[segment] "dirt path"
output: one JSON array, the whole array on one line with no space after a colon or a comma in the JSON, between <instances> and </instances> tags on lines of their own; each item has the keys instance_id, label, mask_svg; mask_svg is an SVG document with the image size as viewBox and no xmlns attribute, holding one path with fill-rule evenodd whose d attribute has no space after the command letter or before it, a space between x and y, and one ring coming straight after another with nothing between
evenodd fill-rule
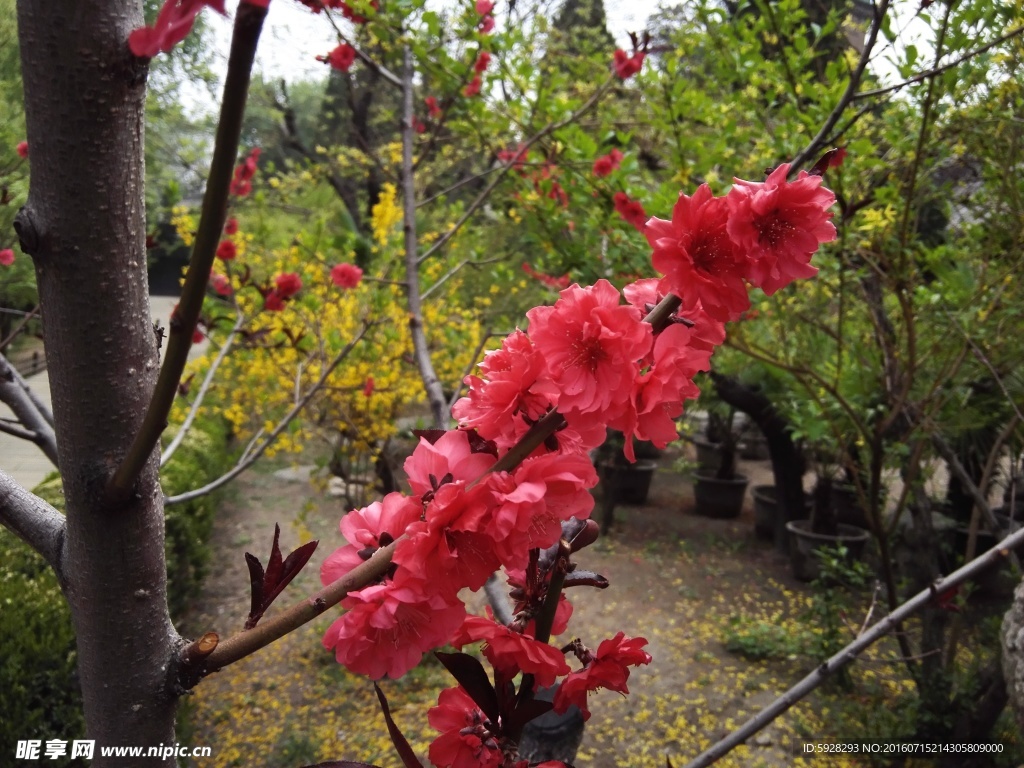
<instances>
[{"instance_id":1,"label":"dirt path","mask_svg":"<svg viewBox=\"0 0 1024 768\"><path fill-rule=\"evenodd\" d=\"M581 554L580 565L606 575L612 585L604 594L588 588L569 595L575 606L571 632L592 647L620 630L647 638L654 663L632 674L629 698L605 691L597 693L577 764L594 768L664 766L667 755L678 767L752 715L815 665L803 656L751 663L725 650L722 633L739 615L761 618L762 625L800 634L799 616L810 592L790 578L786 562L767 543L755 539L749 494L742 517L728 522L693 515L690 483L667 468L657 472L645 507L619 507L614 532ZM212 746L214 757L195 765L293 768L320 760L347 759L397 766L370 684L345 673L319 644L323 631L336 614L332 613L267 650L204 681L191 701L186 718L194 730L182 742ZM213 539L215 558L204 594L188 624L196 634L212 629L224 635L240 628L248 609L248 577L242 554L246 550L266 561L275 522L282 524L282 547L285 552L310 537L322 539L311 566L280 600L285 605L318 584L318 565L341 541L336 527L344 507L307 481L285 479L271 467L244 475L218 519ZM801 738L844 735L822 732L828 711L818 700L797 707L719 765L786 766L803 764L795 752ZM425 757L432 735L424 716L440 689L451 684L436 662L424 664L401 681L384 684L398 721L420 755ZM769 476L766 462L740 467L762 482Z\"/></svg>"}]
</instances>

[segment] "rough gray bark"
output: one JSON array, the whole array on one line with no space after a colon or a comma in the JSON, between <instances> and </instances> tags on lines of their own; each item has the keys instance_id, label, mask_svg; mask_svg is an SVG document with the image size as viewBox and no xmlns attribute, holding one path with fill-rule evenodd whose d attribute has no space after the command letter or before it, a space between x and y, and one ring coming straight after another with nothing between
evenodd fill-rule
<instances>
[{"instance_id":1,"label":"rough gray bark","mask_svg":"<svg viewBox=\"0 0 1024 768\"><path fill-rule=\"evenodd\" d=\"M177 639L167 612L163 513L156 454L151 457L127 501L112 505L104 490L134 436L151 395L159 362L149 315L145 248L143 132L146 66L131 55L126 44L130 31L144 23L139 0L18 0L18 18L28 136L32 148L30 193L15 225L24 251L33 257L42 304L59 461L65 491L67 520L63 557L64 585L76 631L88 737L100 746L173 744L176 697L166 694L165 673ZM160 760L100 758L98 749L93 766L165 764Z\"/></svg>"},{"instance_id":2,"label":"rough gray bark","mask_svg":"<svg viewBox=\"0 0 1024 768\"><path fill-rule=\"evenodd\" d=\"M1011 607L1004 617L1002 628L1002 654L1003 674L1010 702L1016 712L1018 723L1024 722L1024 581L1016 589Z\"/></svg>"}]
</instances>

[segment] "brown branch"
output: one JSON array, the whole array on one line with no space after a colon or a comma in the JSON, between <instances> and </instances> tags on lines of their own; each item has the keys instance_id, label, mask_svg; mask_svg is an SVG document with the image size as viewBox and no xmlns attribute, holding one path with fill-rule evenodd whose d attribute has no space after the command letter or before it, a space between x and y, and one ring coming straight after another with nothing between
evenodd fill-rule
<instances>
[{"instance_id":1,"label":"brown branch","mask_svg":"<svg viewBox=\"0 0 1024 768\"><path fill-rule=\"evenodd\" d=\"M971 579L984 570L1000 562L1016 548L1024 543L1024 529L1020 529L1004 539L990 550L945 577L938 580L902 604L788 690L742 726L686 764L683 768L701 768L710 765L765 727L822 684L836 672L852 662L871 645L894 630L898 625L920 610L933 603L937 596Z\"/></svg>"},{"instance_id":2,"label":"brown branch","mask_svg":"<svg viewBox=\"0 0 1024 768\"><path fill-rule=\"evenodd\" d=\"M378 550L371 558L331 584L326 586L310 597L292 606L281 613L263 621L252 629L243 631L221 642L207 658L203 674L208 674L229 665L259 650L314 619L345 598L349 592L356 591L380 579L390 567L393 554L398 541Z\"/></svg>"},{"instance_id":3,"label":"brown branch","mask_svg":"<svg viewBox=\"0 0 1024 768\"><path fill-rule=\"evenodd\" d=\"M202 487L170 497L165 497L164 502L165 506L183 502L205 495L225 485L254 464L290 423L305 407L316 394L322 390L327 380L340 363L344 360L369 329L370 324L365 324L359 332L331 361L311 388L302 396L298 398L293 406L255 450L252 443L246 449L234 467L223 475ZM258 433L254 440L262 433Z\"/></svg>"},{"instance_id":4,"label":"brown branch","mask_svg":"<svg viewBox=\"0 0 1024 768\"><path fill-rule=\"evenodd\" d=\"M192 336L200 314L212 265L226 218L227 200L237 155L254 58L267 8L242 2L236 13L223 99L212 160L195 241L181 297L175 317L171 321L167 352L149 405L140 428L125 457L109 483L106 494L114 501L127 498L165 429L192 343Z\"/></svg>"},{"instance_id":5,"label":"brown branch","mask_svg":"<svg viewBox=\"0 0 1024 768\"><path fill-rule=\"evenodd\" d=\"M868 63L884 18L889 8L891 0L882 0L881 4L875 9L874 16L862 54L848 82L846 90L816 135L804 149L792 160L790 173L795 174L800 168L805 163L824 146L824 140L833 129L852 100Z\"/></svg>"},{"instance_id":6,"label":"brown branch","mask_svg":"<svg viewBox=\"0 0 1024 768\"><path fill-rule=\"evenodd\" d=\"M61 566L65 532L65 519L63 515L47 503L24 488L9 475L0 470L0 523L16 534L45 559L54 570L59 581L63 582L63 575Z\"/></svg>"},{"instance_id":7,"label":"brown branch","mask_svg":"<svg viewBox=\"0 0 1024 768\"><path fill-rule=\"evenodd\" d=\"M470 204L461 217L418 258L418 264L427 260L450 240L489 197L492 192L509 171L515 166L513 162L502 167L494 176L488 184ZM611 77L598 87L588 100L578 109L562 120L549 124L524 142L521 147L521 153L525 153L532 145L553 132L572 123L595 106L598 101L610 87L613 81Z\"/></svg>"},{"instance_id":8,"label":"brown branch","mask_svg":"<svg viewBox=\"0 0 1024 768\"><path fill-rule=\"evenodd\" d=\"M985 52L998 45L1024 33L1024 27L1018 27L984 45L970 51L948 63L940 66L936 66L895 85L859 92L852 97L851 101L856 101L897 91L910 85L915 84L936 76L968 60Z\"/></svg>"},{"instance_id":9,"label":"brown branch","mask_svg":"<svg viewBox=\"0 0 1024 768\"><path fill-rule=\"evenodd\" d=\"M54 465L58 467L58 453L56 437L52 424L52 417L47 410L42 410L38 401L32 394L24 380L2 354L0 354L0 401L9 407L24 429L27 434L14 436L23 437L36 444Z\"/></svg>"}]
</instances>

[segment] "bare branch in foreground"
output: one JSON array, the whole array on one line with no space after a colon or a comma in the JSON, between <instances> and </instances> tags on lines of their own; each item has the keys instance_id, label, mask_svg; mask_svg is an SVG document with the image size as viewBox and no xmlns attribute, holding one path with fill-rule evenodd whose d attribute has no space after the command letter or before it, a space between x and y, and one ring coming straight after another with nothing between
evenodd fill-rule
<instances>
[{"instance_id":1,"label":"bare branch in foreground","mask_svg":"<svg viewBox=\"0 0 1024 768\"><path fill-rule=\"evenodd\" d=\"M57 574L59 581L63 582L61 566L65 529L65 519L63 515L47 503L24 488L9 475L0 470L0 523L15 533L44 558Z\"/></svg>"},{"instance_id":2,"label":"bare branch in foreground","mask_svg":"<svg viewBox=\"0 0 1024 768\"><path fill-rule=\"evenodd\" d=\"M359 332L338 354L324 370L314 385L302 396L258 446L253 448L251 444L235 466L225 474L202 487L173 496L165 497L165 507L203 496L225 485L243 472L256 462L265 451L322 388L331 374L369 330L370 324L366 323Z\"/></svg>"},{"instance_id":3,"label":"bare branch in foreground","mask_svg":"<svg viewBox=\"0 0 1024 768\"><path fill-rule=\"evenodd\" d=\"M712 764L766 726L828 679L835 672L855 660L857 656L878 640L890 633L902 622L944 593L1003 560L1017 547L1024 544L1024 527L1004 539L990 550L920 592L902 604L834 655L738 729L686 764L683 768L701 768Z\"/></svg>"},{"instance_id":4,"label":"bare branch in foreground","mask_svg":"<svg viewBox=\"0 0 1024 768\"><path fill-rule=\"evenodd\" d=\"M27 433L31 433L31 437L25 436L37 445L54 465L58 467L58 456L56 436L52 426L52 414L34 397L25 381L4 356L0 354L0 402L6 403Z\"/></svg>"}]
</instances>

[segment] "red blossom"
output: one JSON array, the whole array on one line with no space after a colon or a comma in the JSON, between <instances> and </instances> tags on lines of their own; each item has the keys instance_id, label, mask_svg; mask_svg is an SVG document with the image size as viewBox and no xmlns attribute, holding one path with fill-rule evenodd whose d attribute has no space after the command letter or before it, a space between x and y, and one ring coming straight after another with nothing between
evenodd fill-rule
<instances>
[{"instance_id":1,"label":"red blossom","mask_svg":"<svg viewBox=\"0 0 1024 768\"><path fill-rule=\"evenodd\" d=\"M333 284L338 287L345 289L352 289L358 286L361 281L363 274L363 270L354 264L344 263L333 266L330 277Z\"/></svg>"},{"instance_id":2,"label":"red blossom","mask_svg":"<svg viewBox=\"0 0 1024 768\"><path fill-rule=\"evenodd\" d=\"M574 285L561 292L559 300L551 307L537 307L528 312L530 336L545 365L544 381L539 383L538 390L548 395L567 419L574 413L587 416L590 423L610 421L623 412L622 392L629 390L639 370L637 361L647 355L652 339L650 325L641 322L640 314L635 308L621 305L619 291L606 280L601 279L593 286L585 288Z\"/></svg>"},{"instance_id":3,"label":"red blossom","mask_svg":"<svg viewBox=\"0 0 1024 768\"><path fill-rule=\"evenodd\" d=\"M29 152L29 146L27 141L20 141L16 146L16 151L17 155L23 159L28 158Z\"/></svg>"},{"instance_id":4,"label":"red blossom","mask_svg":"<svg viewBox=\"0 0 1024 768\"><path fill-rule=\"evenodd\" d=\"M522 266L523 271L529 276L549 287L561 290L567 288L570 283L570 277L568 272L560 277L556 277L535 271L529 263L524 262Z\"/></svg>"},{"instance_id":5,"label":"red blossom","mask_svg":"<svg viewBox=\"0 0 1024 768\"><path fill-rule=\"evenodd\" d=\"M354 12L350 5L342 0L333 0L327 4L331 7L339 7L344 17L357 24L364 24L368 20L366 16ZM371 0L370 7L375 11L379 10L379 0Z\"/></svg>"},{"instance_id":6,"label":"red blossom","mask_svg":"<svg viewBox=\"0 0 1024 768\"><path fill-rule=\"evenodd\" d=\"M625 221L641 232L645 229L648 217L641 203L630 199L624 192L618 191L613 196L613 202L616 210Z\"/></svg>"},{"instance_id":7,"label":"red blossom","mask_svg":"<svg viewBox=\"0 0 1024 768\"><path fill-rule=\"evenodd\" d=\"M216 257L224 261L229 261L235 259L237 255L237 247L233 241L228 239L225 239L220 242L216 251Z\"/></svg>"},{"instance_id":8,"label":"red blossom","mask_svg":"<svg viewBox=\"0 0 1024 768\"><path fill-rule=\"evenodd\" d=\"M555 696L554 703L554 712L565 713L571 705L576 705L584 713L584 719L589 719L590 713L587 707L587 693L602 688L616 691L624 694L628 693L627 681L630 673L628 667L649 664L653 658L642 648L649 642L643 638L628 638L620 631L613 638L602 641L596 655L585 649L578 650L577 655L586 664L582 670L571 672L562 682Z\"/></svg>"},{"instance_id":9,"label":"red blossom","mask_svg":"<svg viewBox=\"0 0 1024 768\"><path fill-rule=\"evenodd\" d=\"M283 273L276 276L275 281L276 291L281 295L282 299L287 299L297 294L302 289L302 283L301 279L297 273Z\"/></svg>"},{"instance_id":10,"label":"red blossom","mask_svg":"<svg viewBox=\"0 0 1024 768\"><path fill-rule=\"evenodd\" d=\"M429 749L429 758L432 764L441 768L496 768L503 763L504 757L494 734L489 731L486 717L471 698L461 687L443 690L438 698L438 705L428 710L428 723L442 734L433 741ZM490 726L497 729L497 723Z\"/></svg>"},{"instance_id":11,"label":"red blossom","mask_svg":"<svg viewBox=\"0 0 1024 768\"><path fill-rule=\"evenodd\" d=\"M416 494L426 494L437 490L441 482L458 482L469 483L475 481L495 463L496 457L490 453L473 451L469 432L462 430L448 430L433 443L421 436L418 444L404 464L403 469L407 475L411 489Z\"/></svg>"},{"instance_id":12,"label":"red blossom","mask_svg":"<svg viewBox=\"0 0 1024 768\"><path fill-rule=\"evenodd\" d=\"M8 248L0 250L0 265L7 267L8 266L12 265L15 260L15 254L13 249Z\"/></svg>"},{"instance_id":13,"label":"red blossom","mask_svg":"<svg viewBox=\"0 0 1024 768\"><path fill-rule=\"evenodd\" d=\"M481 50L474 65L474 71L477 73L482 73L487 69L492 58L492 56L487 50Z\"/></svg>"},{"instance_id":14,"label":"red blossom","mask_svg":"<svg viewBox=\"0 0 1024 768\"><path fill-rule=\"evenodd\" d=\"M477 96L480 92L481 86L481 78L479 74L476 74L473 78L463 89L462 92L464 96L469 97Z\"/></svg>"},{"instance_id":15,"label":"red blossom","mask_svg":"<svg viewBox=\"0 0 1024 768\"><path fill-rule=\"evenodd\" d=\"M601 177L607 176L613 171L618 169L624 156L622 152L614 147L609 154L600 157L595 160L593 166L593 172L596 176Z\"/></svg>"},{"instance_id":16,"label":"red blossom","mask_svg":"<svg viewBox=\"0 0 1024 768\"><path fill-rule=\"evenodd\" d=\"M210 285L217 294L221 296L229 296L232 292L232 287L229 278L224 275L217 273L213 273L210 278Z\"/></svg>"},{"instance_id":17,"label":"red blossom","mask_svg":"<svg viewBox=\"0 0 1024 768\"><path fill-rule=\"evenodd\" d=\"M503 341L501 349L488 352L479 366L484 379L470 374L464 381L468 389L467 396L460 399L453 408L452 413L462 426L474 429L483 437L493 440L502 448L510 447L528 428L548 410L550 402L546 396L535 392L531 389L544 370L544 362L525 333L517 329Z\"/></svg>"},{"instance_id":18,"label":"red blossom","mask_svg":"<svg viewBox=\"0 0 1024 768\"><path fill-rule=\"evenodd\" d=\"M317 60L327 63L334 69L344 72L348 72L355 60L357 56L355 48L346 43L341 43L329 52L326 57L323 56L317 57Z\"/></svg>"},{"instance_id":19,"label":"red blossom","mask_svg":"<svg viewBox=\"0 0 1024 768\"><path fill-rule=\"evenodd\" d=\"M422 505L418 497L408 497L394 491L386 495L382 501L372 503L361 509L350 511L340 519L340 531L347 544L336 550L326 558L321 567L320 575L323 585L331 584L365 561L362 553L372 554L376 549L393 541L402 535L411 523L420 519L422 512Z\"/></svg>"},{"instance_id":20,"label":"red blossom","mask_svg":"<svg viewBox=\"0 0 1024 768\"><path fill-rule=\"evenodd\" d=\"M490 619L474 616L467 616L462 626L451 640L452 644L459 648L467 644L480 641L484 641L483 654L497 671L513 676L519 672L533 675L538 686L545 687L553 685L557 677L569 673L569 668L561 652L547 643L543 643L512 630Z\"/></svg>"},{"instance_id":21,"label":"red blossom","mask_svg":"<svg viewBox=\"0 0 1024 768\"><path fill-rule=\"evenodd\" d=\"M414 118L413 127L416 133L419 134L425 133L426 129L426 125L420 120Z\"/></svg>"},{"instance_id":22,"label":"red blossom","mask_svg":"<svg viewBox=\"0 0 1024 768\"><path fill-rule=\"evenodd\" d=\"M324 647L335 650L337 660L351 671L377 680L386 675L396 680L417 665L425 652L448 642L465 617L465 607L456 598L427 591L425 584L401 578L349 593L341 605L348 610L330 626L323 639Z\"/></svg>"},{"instance_id":23,"label":"red blossom","mask_svg":"<svg viewBox=\"0 0 1024 768\"><path fill-rule=\"evenodd\" d=\"M476 12L479 16L486 16L492 13L492 12L496 4L491 0L476 0L475 8Z\"/></svg>"},{"instance_id":24,"label":"red blossom","mask_svg":"<svg viewBox=\"0 0 1024 768\"><path fill-rule=\"evenodd\" d=\"M493 31L495 24L495 20L493 15L488 14L481 17L478 27L479 33L486 35Z\"/></svg>"},{"instance_id":25,"label":"red blossom","mask_svg":"<svg viewBox=\"0 0 1024 768\"><path fill-rule=\"evenodd\" d=\"M802 170L795 181L787 181L790 164L781 164L762 184L737 179L727 198L729 213L728 234L752 256L744 277L769 296L796 279L814 276L818 270L809 263L820 244L836 239L836 230L831 221L832 213L828 210L835 202L835 195L822 185L823 178Z\"/></svg>"},{"instance_id":26,"label":"red blossom","mask_svg":"<svg viewBox=\"0 0 1024 768\"><path fill-rule=\"evenodd\" d=\"M712 317L724 321L734 320L751 305L744 280L749 268L749 259L728 234L727 229L730 207L725 198L714 197L707 184L702 184L692 197L681 195L673 209L672 220L668 221L652 217L646 224L645 235L653 249L652 260L654 268L665 275L661 286L664 291L682 297L684 309L695 307L699 302Z\"/></svg>"},{"instance_id":27,"label":"red blossom","mask_svg":"<svg viewBox=\"0 0 1024 768\"><path fill-rule=\"evenodd\" d=\"M497 159L504 164L510 164L514 165L515 170L522 170L528 153L528 148L520 142L515 149L504 149L497 152Z\"/></svg>"},{"instance_id":28,"label":"red blossom","mask_svg":"<svg viewBox=\"0 0 1024 768\"><path fill-rule=\"evenodd\" d=\"M251 191L252 187L251 182L257 169L257 163L262 151L258 148L253 148L246 159L236 166L230 188L231 194L241 197L247 196Z\"/></svg>"},{"instance_id":29,"label":"red blossom","mask_svg":"<svg viewBox=\"0 0 1024 768\"><path fill-rule=\"evenodd\" d=\"M193 330L192 343L195 344L199 344L204 340L205 336L198 326Z\"/></svg>"},{"instance_id":30,"label":"red blossom","mask_svg":"<svg viewBox=\"0 0 1024 768\"><path fill-rule=\"evenodd\" d=\"M400 541L393 560L414 578L430 585L430 590L453 596L462 588L479 589L501 565L490 528L491 513L496 503L492 477L488 476L487 480L470 487L460 482L442 483L432 495L424 510L424 521L414 523L408 528L406 537Z\"/></svg>"},{"instance_id":31,"label":"red blossom","mask_svg":"<svg viewBox=\"0 0 1024 768\"><path fill-rule=\"evenodd\" d=\"M636 51L632 55L628 54L622 49L617 49L613 55L613 67L617 76L621 79L625 80L640 72L645 56L644 51Z\"/></svg>"},{"instance_id":32,"label":"red blossom","mask_svg":"<svg viewBox=\"0 0 1024 768\"><path fill-rule=\"evenodd\" d=\"M203 7L209 6L222 15L226 15L224 0L166 0L153 26L135 29L129 36L129 48L134 55L141 58L152 58L161 52L167 52L186 37L192 29L195 19Z\"/></svg>"},{"instance_id":33,"label":"red blossom","mask_svg":"<svg viewBox=\"0 0 1024 768\"><path fill-rule=\"evenodd\" d=\"M264 309L268 311L274 312L283 311L285 298L274 289L264 296Z\"/></svg>"},{"instance_id":34,"label":"red blossom","mask_svg":"<svg viewBox=\"0 0 1024 768\"><path fill-rule=\"evenodd\" d=\"M375 382L373 376L368 376L365 381L362 392L364 397L368 398L372 396L372 395L375 390Z\"/></svg>"},{"instance_id":35,"label":"red blossom","mask_svg":"<svg viewBox=\"0 0 1024 768\"><path fill-rule=\"evenodd\" d=\"M442 111L438 104L437 99L433 96L429 96L425 98L424 102L428 110L428 114L432 119L436 119L440 117L442 113Z\"/></svg>"},{"instance_id":36,"label":"red blossom","mask_svg":"<svg viewBox=\"0 0 1024 768\"><path fill-rule=\"evenodd\" d=\"M224 229L224 233L228 235L234 235L238 230L239 226L237 218L232 217L232 218L227 219Z\"/></svg>"}]
</instances>

